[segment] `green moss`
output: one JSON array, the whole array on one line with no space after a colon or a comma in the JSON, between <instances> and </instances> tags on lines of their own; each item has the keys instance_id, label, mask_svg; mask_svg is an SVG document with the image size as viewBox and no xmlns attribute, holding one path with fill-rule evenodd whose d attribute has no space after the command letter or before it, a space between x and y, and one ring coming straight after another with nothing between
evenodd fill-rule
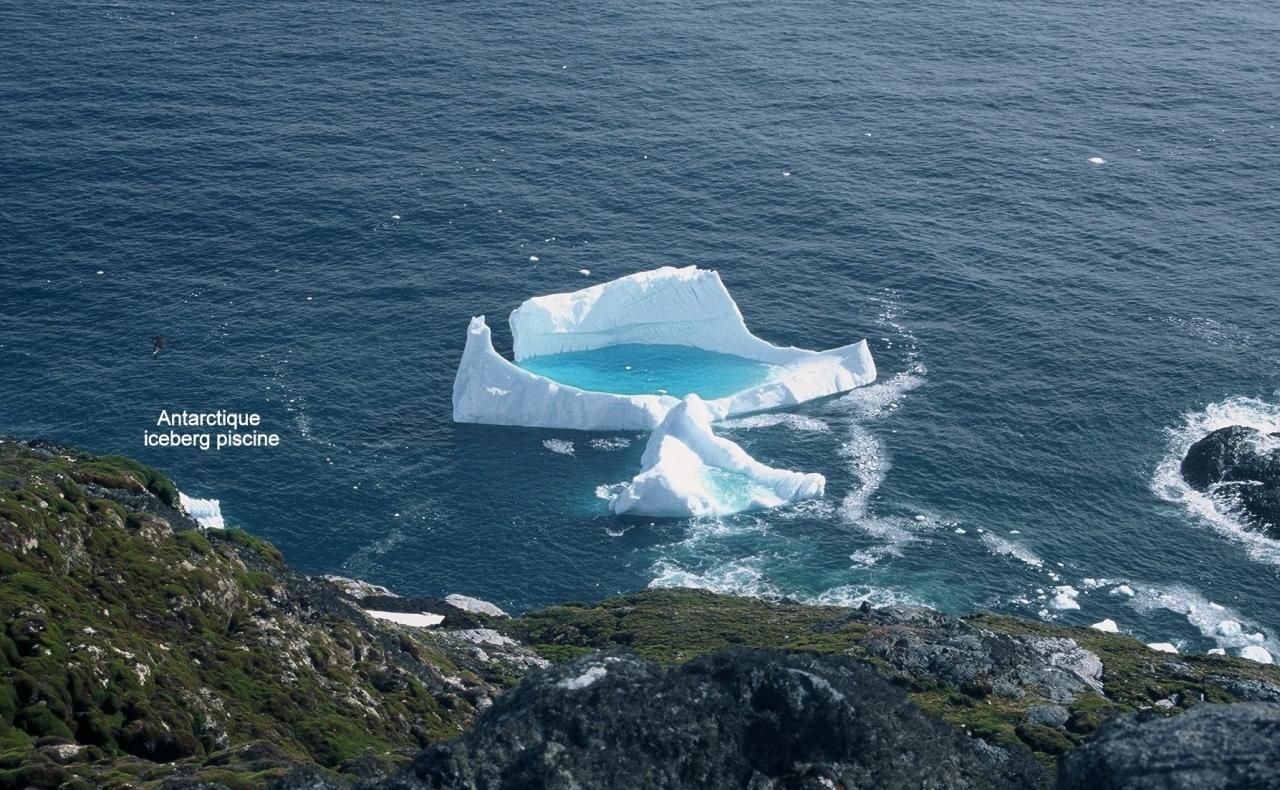
<instances>
[{"instance_id":1,"label":"green moss","mask_svg":"<svg viewBox=\"0 0 1280 790\"><path fill-rule=\"evenodd\" d=\"M679 662L732 646L741 646L830 653L847 651L868 628L864 623L839 622L846 611L839 608L768 602L757 599L721 596L698 590L675 589L646 591L601 602L598 606L564 605L541 610L501 625L512 634L532 644L540 654L553 659L569 658L585 650L626 646L649 658L663 662Z\"/></svg>"},{"instance_id":2,"label":"green moss","mask_svg":"<svg viewBox=\"0 0 1280 790\"><path fill-rule=\"evenodd\" d=\"M300 758L332 766L354 754L420 747L424 738L455 736L474 713L468 704L445 708L413 673L434 677L458 670L431 650L359 629L344 612L298 616L276 604L272 595L293 596L281 553L268 543L237 529L207 533L174 529L159 512L133 511L128 504L144 489L171 504L177 493L165 476L127 459L69 453L67 458L9 452L0 456L0 539L10 546L36 545L34 551L0 553L0 751L8 753L0 786L87 781L93 787L167 776L163 761L202 756L215 747L263 739ZM35 775L33 741L49 734L100 749L101 763L48 777ZM266 776L219 769L201 773L234 787L260 786ZM86 483L108 489L102 497L88 496ZM301 656L291 652L301 640Z\"/></svg>"}]
</instances>

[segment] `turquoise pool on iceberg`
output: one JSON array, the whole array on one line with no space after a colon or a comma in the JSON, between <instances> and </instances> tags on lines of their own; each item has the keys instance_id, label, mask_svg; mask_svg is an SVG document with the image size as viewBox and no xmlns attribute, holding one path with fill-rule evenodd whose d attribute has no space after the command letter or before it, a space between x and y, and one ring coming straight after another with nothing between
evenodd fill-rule
<instances>
[{"instance_id":1,"label":"turquoise pool on iceberg","mask_svg":"<svg viewBox=\"0 0 1280 790\"><path fill-rule=\"evenodd\" d=\"M562 384L588 391L632 395L670 395L679 399L694 393L709 401L729 396L767 381L778 368L774 365L733 355L682 345L626 343L594 349L531 357L517 363L519 367Z\"/></svg>"},{"instance_id":2,"label":"turquoise pool on iceberg","mask_svg":"<svg viewBox=\"0 0 1280 790\"><path fill-rule=\"evenodd\" d=\"M874 381L875 367L865 340L823 352L774 345L751 334L717 272L690 267L645 271L576 291L529 298L510 314L514 361L496 352L484 315L472 318L453 389L453 418L458 422L588 430L654 430L685 395L699 395L715 419L791 407L813 399L837 394Z\"/></svg>"}]
</instances>

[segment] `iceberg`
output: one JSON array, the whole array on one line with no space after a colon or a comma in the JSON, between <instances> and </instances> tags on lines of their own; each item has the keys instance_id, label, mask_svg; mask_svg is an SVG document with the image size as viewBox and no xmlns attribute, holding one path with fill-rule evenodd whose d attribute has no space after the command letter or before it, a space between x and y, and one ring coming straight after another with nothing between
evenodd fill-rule
<instances>
[{"instance_id":1,"label":"iceberg","mask_svg":"<svg viewBox=\"0 0 1280 790\"><path fill-rule=\"evenodd\" d=\"M642 471L611 501L612 512L621 515L670 517L721 516L753 509L773 507L823 495L826 481L824 475L776 469L758 462L737 444L712 433L712 423L716 413L697 394L690 394L670 411L650 436L641 460Z\"/></svg>"},{"instance_id":2,"label":"iceberg","mask_svg":"<svg viewBox=\"0 0 1280 790\"><path fill-rule=\"evenodd\" d=\"M639 346L677 347L736 358L734 380L744 381L742 388L704 401L705 408L717 419L790 407L813 399L840 393L874 381L877 372L865 340L823 352L774 345L752 335L717 272L690 267L666 267L627 276L580 290L528 299L510 314L514 362L496 352L485 316L472 317L453 389L453 417L456 422L584 430L655 430L682 401L659 386L651 392L619 392L571 384L528 369L542 367L555 356ZM692 394L707 395L705 382L693 387Z\"/></svg>"},{"instance_id":3,"label":"iceberg","mask_svg":"<svg viewBox=\"0 0 1280 790\"><path fill-rule=\"evenodd\" d=\"M220 501L216 499L202 499L190 497L179 491L179 499L182 509L204 529L225 529L225 523L220 510Z\"/></svg>"}]
</instances>

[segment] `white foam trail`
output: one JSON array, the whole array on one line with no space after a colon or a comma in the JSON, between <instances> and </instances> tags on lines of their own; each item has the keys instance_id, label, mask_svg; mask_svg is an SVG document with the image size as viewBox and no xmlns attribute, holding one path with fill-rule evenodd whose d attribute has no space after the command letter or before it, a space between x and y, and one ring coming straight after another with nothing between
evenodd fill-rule
<instances>
[{"instance_id":1,"label":"white foam trail","mask_svg":"<svg viewBox=\"0 0 1280 790\"><path fill-rule=\"evenodd\" d=\"M801 599L803 603L847 607L856 607L865 602L876 608L884 606L901 604L916 605L928 605L906 592L890 588L876 588L863 585L842 585L825 591L817 595Z\"/></svg>"},{"instance_id":2,"label":"white foam trail","mask_svg":"<svg viewBox=\"0 0 1280 790\"><path fill-rule=\"evenodd\" d=\"M653 588L676 587L687 587L707 590L718 593L761 598L779 598L782 594L765 576L759 565L763 560L758 556L753 556L731 563L726 563L700 573L686 569L667 559L659 559L654 566L655 575L648 585Z\"/></svg>"},{"instance_id":3,"label":"white foam trail","mask_svg":"<svg viewBox=\"0 0 1280 790\"><path fill-rule=\"evenodd\" d=\"M690 587L725 594L774 600L782 598L783 594L761 569L763 558L758 555L700 572L685 569L668 560L659 560L654 567L657 575L648 585L652 588ZM865 601L874 607L896 604L927 605L919 599L903 591L858 584L849 584L834 587L816 594L806 595L786 594L788 598L810 605L857 607Z\"/></svg>"},{"instance_id":4,"label":"white foam trail","mask_svg":"<svg viewBox=\"0 0 1280 790\"><path fill-rule=\"evenodd\" d=\"M1205 342L1212 346L1246 346L1250 343L1251 337L1248 332L1233 324L1225 323L1209 318L1195 317L1188 319L1172 316L1160 319L1162 323L1175 327L1189 335Z\"/></svg>"},{"instance_id":5,"label":"white foam trail","mask_svg":"<svg viewBox=\"0 0 1280 790\"><path fill-rule=\"evenodd\" d=\"M890 465L882 444L879 440L859 424L855 423L850 426L850 437L839 449L840 456L846 459L857 481L844 497L839 508L840 517L851 523L861 521L866 514L867 505L871 497L880 486L885 478Z\"/></svg>"},{"instance_id":6,"label":"white foam trail","mask_svg":"<svg viewBox=\"0 0 1280 790\"><path fill-rule=\"evenodd\" d=\"M589 444L593 449L603 451L610 451L628 448L632 443L631 439L624 437L609 437L611 438L595 439L590 440Z\"/></svg>"},{"instance_id":7,"label":"white foam trail","mask_svg":"<svg viewBox=\"0 0 1280 790\"><path fill-rule=\"evenodd\" d=\"M627 481L610 484L600 485L595 488L595 496L600 499L610 502L627 486Z\"/></svg>"},{"instance_id":8,"label":"white foam trail","mask_svg":"<svg viewBox=\"0 0 1280 790\"><path fill-rule=\"evenodd\" d=\"M822 420L812 417L791 413L766 413L737 418L728 419L717 423L717 427L721 427L729 429L746 429L770 427L782 425L794 430L810 432L826 432L830 430L830 426Z\"/></svg>"},{"instance_id":9,"label":"white foam trail","mask_svg":"<svg viewBox=\"0 0 1280 790\"><path fill-rule=\"evenodd\" d=\"M1210 526L1221 534L1246 546L1250 556L1256 560L1280 565L1280 543L1255 532L1245 530L1243 523L1231 513L1223 511L1212 498L1190 487L1181 477L1181 463L1192 444L1215 430L1234 425L1249 427L1266 434L1280 431L1280 406L1254 398L1234 397L1208 406L1203 411L1184 413L1182 425L1167 430L1168 442L1166 453L1157 466L1152 478L1151 489L1161 499L1182 506L1194 519Z\"/></svg>"},{"instance_id":10,"label":"white foam trail","mask_svg":"<svg viewBox=\"0 0 1280 790\"><path fill-rule=\"evenodd\" d=\"M1042 568L1045 562L1033 552L1024 546L989 532L983 532L980 539L992 553L998 555L1011 556L1028 565L1035 568Z\"/></svg>"},{"instance_id":11,"label":"white foam trail","mask_svg":"<svg viewBox=\"0 0 1280 790\"><path fill-rule=\"evenodd\" d=\"M542 442L542 445L553 453L570 456L575 455L575 447L572 441L560 439L547 439Z\"/></svg>"},{"instance_id":12,"label":"white foam trail","mask_svg":"<svg viewBox=\"0 0 1280 790\"><path fill-rule=\"evenodd\" d=\"M1142 615L1161 609L1185 616L1188 622L1204 636L1215 641L1219 647L1229 649L1241 649L1253 645L1262 646L1274 653L1280 650L1280 645L1254 624L1230 608L1211 601L1198 591L1182 585L1152 586L1133 584L1134 596L1128 599L1128 604Z\"/></svg>"}]
</instances>

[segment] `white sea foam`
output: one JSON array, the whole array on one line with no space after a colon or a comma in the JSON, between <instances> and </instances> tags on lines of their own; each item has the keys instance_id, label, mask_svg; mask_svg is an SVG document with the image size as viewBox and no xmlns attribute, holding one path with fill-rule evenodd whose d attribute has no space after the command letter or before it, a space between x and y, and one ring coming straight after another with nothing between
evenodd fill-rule
<instances>
[{"instance_id":1,"label":"white sea foam","mask_svg":"<svg viewBox=\"0 0 1280 790\"><path fill-rule=\"evenodd\" d=\"M880 588L855 584L834 587L813 596L800 598L804 603L848 607L856 607L865 602L876 608L889 605L907 604L912 605L926 605L923 601L903 591L890 588Z\"/></svg>"},{"instance_id":2,"label":"white sea foam","mask_svg":"<svg viewBox=\"0 0 1280 790\"><path fill-rule=\"evenodd\" d=\"M981 539L986 546L993 554L1010 556L1034 568L1043 568L1044 562L1034 552L1024 546L989 532L982 532Z\"/></svg>"},{"instance_id":3,"label":"white sea foam","mask_svg":"<svg viewBox=\"0 0 1280 790\"><path fill-rule=\"evenodd\" d=\"M920 357L915 337L899 320L900 310L894 300L894 291L886 291L872 300L881 306L876 321L877 327L905 346L907 367L886 380L851 391L837 401L837 406L848 412L852 419L848 439L839 448L839 455L846 460L855 481L843 498L839 510L842 520L855 524L865 519L869 502L884 480L890 467L888 455L881 441L862 424L895 412L906 394L923 385L926 369Z\"/></svg>"},{"instance_id":4,"label":"white sea foam","mask_svg":"<svg viewBox=\"0 0 1280 790\"><path fill-rule=\"evenodd\" d=\"M1199 317L1185 318L1173 316L1167 316L1159 320L1164 324L1176 328L1189 335L1205 342L1212 346L1225 346L1240 347L1248 345L1251 339L1250 334L1236 325L1209 318Z\"/></svg>"},{"instance_id":5,"label":"white sea foam","mask_svg":"<svg viewBox=\"0 0 1280 790\"><path fill-rule=\"evenodd\" d=\"M609 437L611 438L594 439L590 440L589 444L593 449L603 451L613 451L630 447L632 443L631 439L624 437Z\"/></svg>"},{"instance_id":6,"label":"white sea foam","mask_svg":"<svg viewBox=\"0 0 1280 790\"><path fill-rule=\"evenodd\" d=\"M703 589L718 593L763 598L778 598L782 595L775 585L768 580L760 567L763 557L751 556L734 562L724 563L702 572L686 569L669 559L660 559L653 567L655 575L648 585L655 588L677 588L682 587Z\"/></svg>"},{"instance_id":7,"label":"white sea foam","mask_svg":"<svg viewBox=\"0 0 1280 790\"><path fill-rule=\"evenodd\" d=\"M1254 398L1234 397L1210 405L1203 410L1184 414L1182 425L1167 430L1168 442L1165 454L1157 466L1152 478L1151 489L1160 498L1180 506L1196 520L1211 527L1221 534L1244 545L1254 560L1280 565L1280 543L1255 532L1245 530L1241 521L1234 515L1221 509L1212 498L1190 487L1181 477L1181 463L1191 445L1215 430L1234 425L1249 427L1266 434L1280 431L1280 406Z\"/></svg>"},{"instance_id":8,"label":"white sea foam","mask_svg":"<svg viewBox=\"0 0 1280 790\"><path fill-rule=\"evenodd\" d=\"M771 427L781 425L794 430L810 432L826 432L830 430L829 424L817 418L791 413L763 413L744 417L727 419L717 423L717 427L722 427L728 429L747 429Z\"/></svg>"},{"instance_id":9,"label":"white sea foam","mask_svg":"<svg viewBox=\"0 0 1280 790\"><path fill-rule=\"evenodd\" d=\"M845 458L856 480L841 502L840 515L847 522L857 522L865 516L868 502L885 478L889 467L889 462L881 442L861 425L854 423L850 428L849 438L839 449L840 456Z\"/></svg>"},{"instance_id":10,"label":"white sea foam","mask_svg":"<svg viewBox=\"0 0 1280 790\"><path fill-rule=\"evenodd\" d=\"M629 484L624 481L615 483L600 485L595 488L595 496L600 499L610 502Z\"/></svg>"},{"instance_id":11,"label":"white sea foam","mask_svg":"<svg viewBox=\"0 0 1280 790\"><path fill-rule=\"evenodd\" d=\"M765 558L757 555L699 572L683 568L670 560L661 560L653 567L657 575L648 585L652 588L686 587L704 589L718 593L777 600L785 595L767 576L761 567ZM874 607L898 604L926 605L923 601L904 591L861 584L848 584L836 586L815 594L786 593L786 597L810 605L855 607L867 602Z\"/></svg>"},{"instance_id":12,"label":"white sea foam","mask_svg":"<svg viewBox=\"0 0 1280 790\"><path fill-rule=\"evenodd\" d=\"M542 442L542 445L553 453L570 456L575 455L575 447L572 441L560 439L547 439Z\"/></svg>"},{"instance_id":13,"label":"white sea foam","mask_svg":"<svg viewBox=\"0 0 1280 790\"><path fill-rule=\"evenodd\" d=\"M1161 609L1185 616L1188 622L1204 636L1215 641L1219 647L1227 649L1242 649L1251 645L1263 646L1272 652L1280 651L1280 645L1236 611L1208 599L1198 591L1182 585L1152 586L1131 584L1135 594L1127 603L1142 615Z\"/></svg>"}]
</instances>

